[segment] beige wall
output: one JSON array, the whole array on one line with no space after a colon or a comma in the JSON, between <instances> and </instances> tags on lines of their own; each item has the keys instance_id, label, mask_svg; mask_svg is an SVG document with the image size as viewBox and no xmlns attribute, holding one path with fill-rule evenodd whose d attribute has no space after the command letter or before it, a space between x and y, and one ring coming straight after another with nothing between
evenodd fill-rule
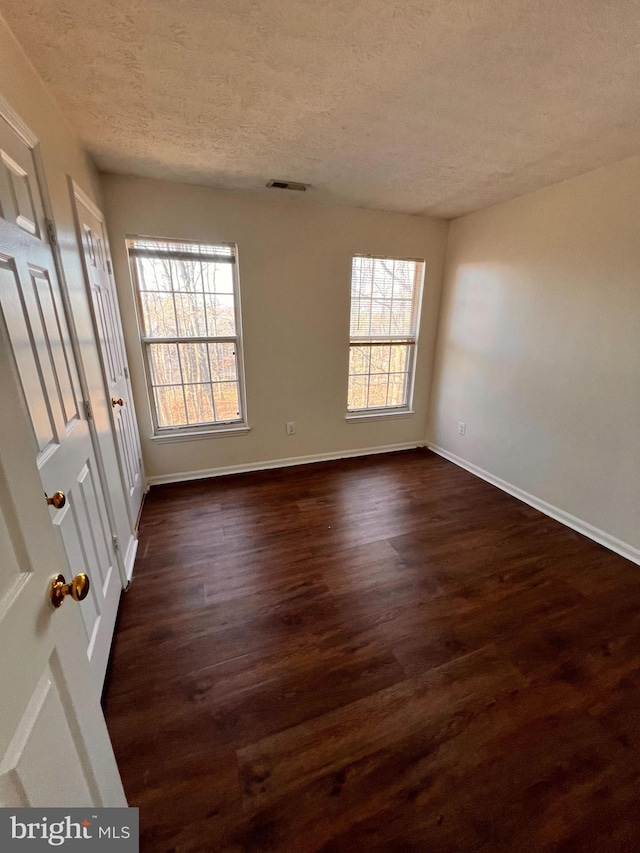
<instances>
[{"instance_id":1,"label":"beige wall","mask_svg":"<svg viewBox=\"0 0 640 853\"><path fill-rule=\"evenodd\" d=\"M392 445L424 443L447 223L439 220L359 209L319 205L302 196L265 198L256 194L225 192L203 187L105 175L103 183L112 252L118 284L147 475L156 477L319 454L331 454ZM149 439L152 431L125 246L126 234L238 243L250 433L243 435L166 443ZM414 404L415 414L407 418L382 420L372 423L345 422L347 379L351 257L358 252L404 257L424 257L427 263ZM285 422L297 422L296 436L285 435Z\"/></svg>"},{"instance_id":2,"label":"beige wall","mask_svg":"<svg viewBox=\"0 0 640 853\"><path fill-rule=\"evenodd\" d=\"M39 140L61 253L67 287L73 314L73 319L82 347L84 367L106 470L111 472L109 486L117 531L121 541L128 541L131 531L122 489L111 429L111 413L106 401L99 358L94 342L94 336L75 230L73 209L68 180L69 175L99 206L102 200L98 174L57 106L21 50L4 21L0 18L0 94L20 117Z\"/></svg>"},{"instance_id":3,"label":"beige wall","mask_svg":"<svg viewBox=\"0 0 640 853\"><path fill-rule=\"evenodd\" d=\"M633 158L458 220L451 224L429 427L429 440L465 460L636 548L640 547L640 225L640 159ZM456 434L459 420L467 423L466 436Z\"/></svg>"}]
</instances>

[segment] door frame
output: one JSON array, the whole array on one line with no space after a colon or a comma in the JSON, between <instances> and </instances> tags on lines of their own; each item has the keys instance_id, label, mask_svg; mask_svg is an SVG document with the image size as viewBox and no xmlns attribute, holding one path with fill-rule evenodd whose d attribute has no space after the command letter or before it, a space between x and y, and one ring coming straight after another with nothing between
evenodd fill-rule
<instances>
[{"instance_id":1,"label":"door frame","mask_svg":"<svg viewBox=\"0 0 640 853\"><path fill-rule=\"evenodd\" d=\"M124 557L119 548L115 547L116 528L115 517L109 491L106 472L91 411L90 400L81 349L69 296L67 283L48 186L40 143L38 138L0 92L0 115L33 152L35 170L41 197L54 264L59 283L64 312L69 330L72 350L76 364L84 408L96 461L99 479L104 498L112 540L115 563L118 569L123 590L127 585ZM77 248L82 255L82 246Z\"/></svg>"}]
</instances>

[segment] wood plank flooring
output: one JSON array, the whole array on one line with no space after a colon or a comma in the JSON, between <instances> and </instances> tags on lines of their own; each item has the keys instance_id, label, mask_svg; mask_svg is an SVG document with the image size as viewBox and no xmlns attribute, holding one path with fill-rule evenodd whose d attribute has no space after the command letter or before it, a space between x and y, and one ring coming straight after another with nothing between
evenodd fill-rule
<instances>
[{"instance_id":1,"label":"wood plank flooring","mask_svg":"<svg viewBox=\"0 0 640 853\"><path fill-rule=\"evenodd\" d=\"M103 704L130 805L140 807L141 851L335 851L452 852L551 851L640 851L640 569L424 449L153 488L144 507L134 582L124 597Z\"/></svg>"}]
</instances>

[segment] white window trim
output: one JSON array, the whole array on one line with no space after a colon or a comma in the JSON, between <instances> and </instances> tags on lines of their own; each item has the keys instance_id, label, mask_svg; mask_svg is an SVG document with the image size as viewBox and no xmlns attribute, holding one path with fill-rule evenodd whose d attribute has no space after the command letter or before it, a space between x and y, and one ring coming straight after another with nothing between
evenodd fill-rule
<instances>
[{"instance_id":1,"label":"white window trim","mask_svg":"<svg viewBox=\"0 0 640 853\"><path fill-rule=\"evenodd\" d=\"M361 340L363 345L372 341L383 343L401 343L405 341L411 344L409 351L410 364L407 373L408 384L407 391L407 403L402 406L359 409L347 409L345 417L346 422L353 423L409 417L414 414L413 401L417 368L417 357L420 329L422 321L422 307L426 274L426 260L422 258L403 258L363 253L353 253L350 275L353 276L353 258L370 258L376 260L384 260L405 261L421 264L422 274L420 279L418 296L416 302L416 334L410 338L373 335L369 337L349 335L349 350ZM352 278L350 277L350 298L349 303L351 312L351 292ZM347 374L347 400L349 375Z\"/></svg>"},{"instance_id":2,"label":"white window trim","mask_svg":"<svg viewBox=\"0 0 640 853\"><path fill-rule=\"evenodd\" d=\"M172 237L156 237L128 234L126 237L132 287L134 292L140 349L146 382L148 403L153 430L150 440L170 442L247 434L251 429L247 421L247 407L244 365L244 356L238 250L237 244L224 241L194 240ZM130 255L128 243L135 240L200 245L206 244L232 247L234 252L234 260L232 264L234 292L234 307L236 331L236 336L208 336L184 338L180 336L168 338L148 338L144 332L144 322L135 256ZM175 427L162 427L158 425L156 408L148 354L148 345L156 343L195 343L204 341L211 342L227 342L235 344L236 354L239 392L240 418L230 421L210 423L199 425L188 424Z\"/></svg>"},{"instance_id":3,"label":"white window trim","mask_svg":"<svg viewBox=\"0 0 640 853\"><path fill-rule=\"evenodd\" d=\"M205 430L186 432L179 434L171 432L151 435L149 440L165 443L229 437L248 434L251 430L249 425L239 426L235 425L217 429L213 431L209 429Z\"/></svg>"},{"instance_id":4,"label":"white window trim","mask_svg":"<svg viewBox=\"0 0 640 853\"><path fill-rule=\"evenodd\" d=\"M347 423L354 424L372 421L393 420L393 418L408 418L415 414L414 410L402 407L395 409L380 409L376 411L375 409L355 409L347 415L343 416Z\"/></svg>"}]
</instances>

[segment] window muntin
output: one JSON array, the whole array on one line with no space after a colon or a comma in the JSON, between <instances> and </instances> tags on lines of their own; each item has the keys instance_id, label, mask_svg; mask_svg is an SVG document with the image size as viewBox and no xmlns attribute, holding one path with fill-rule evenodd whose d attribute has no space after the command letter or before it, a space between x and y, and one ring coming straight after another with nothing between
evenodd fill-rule
<instances>
[{"instance_id":1,"label":"window muntin","mask_svg":"<svg viewBox=\"0 0 640 853\"><path fill-rule=\"evenodd\" d=\"M156 435L174 432L219 430L244 424L239 301L235 245L225 244L214 245L162 240L131 238L127 243L137 295L141 335L150 400Z\"/></svg>"},{"instance_id":2,"label":"window muntin","mask_svg":"<svg viewBox=\"0 0 640 853\"><path fill-rule=\"evenodd\" d=\"M358 255L352 260L348 405L348 413L377 412L382 413L409 410L412 395L424 265L423 260L397 259Z\"/></svg>"}]
</instances>

